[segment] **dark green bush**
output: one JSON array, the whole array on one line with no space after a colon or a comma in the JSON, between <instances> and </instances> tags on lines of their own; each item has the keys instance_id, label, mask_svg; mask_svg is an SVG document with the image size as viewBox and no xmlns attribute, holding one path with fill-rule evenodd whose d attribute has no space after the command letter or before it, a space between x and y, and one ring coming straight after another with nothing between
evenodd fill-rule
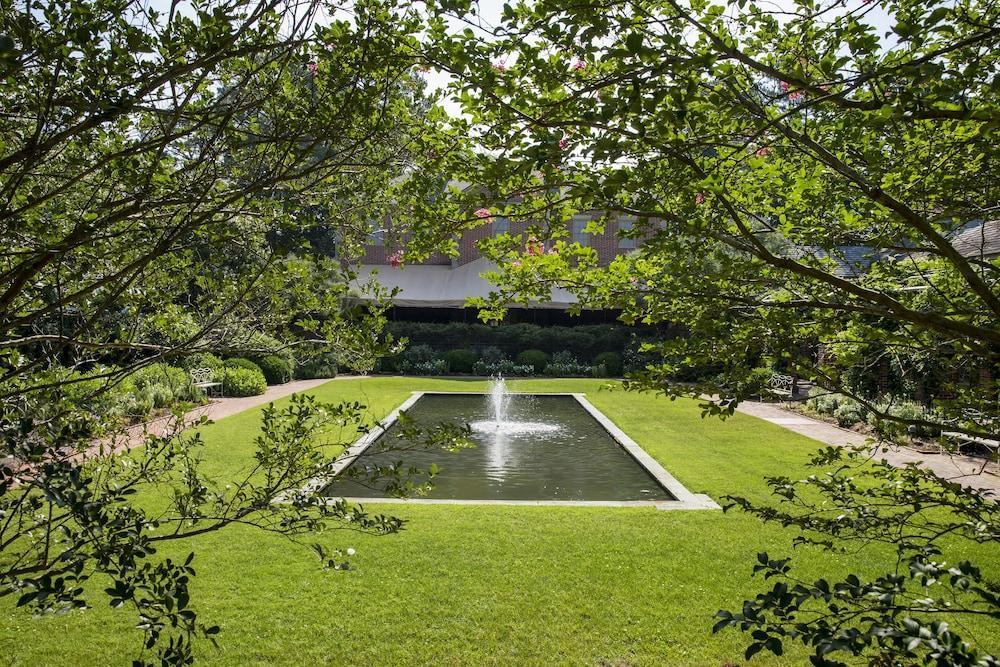
<instances>
[{"instance_id":1,"label":"dark green bush","mask_svg":"<svg viewBox=\"0 0 1000 667\"><path fill-rule=\"evenodd\" d=\"M294 377L298 379L307 379L328 378L337 377L338 368L336 364L326 360L325 359L309 359L297 365L294 371Z\"/></svg>"},{"instance_id":2,"label":"dark green bush","mask_svg":"<svg viewBox=\"0 0 1000 667\"><path fill-rule=\"evenodd\" d=\"M284 358L274 355L268 355L256 361L268 384L282 384L291 380L292 376L292 365Z\"/></svg>"},{"instance_id":3,"label":"dark green bush","mask_svg":"<svg viewBox=\"0 0 1000 667\"><path fill-rule=\"evenodd\" d=\"M224 367L224 361L215 355L210 353L196 353L180 358L179 365L183 368L189 371L195 369L205 368L220 369Z\"/></svg>"},{"instance_id":4,"label":"dark green bush","mask_svg":"<svg viewBox=\"0 0 1000 667\"><path fill-rule=\"evenodd\" d=\"M386 330L396 338L407 337L412 345L429 345L440 353L452 349L467 348L473 340L476 348L496 347L501 349L510 359L523 350L536 349L551 354L561 351L568 351L578 358L590 359L602 352L613 351L622 354L629 347L637 347L640 340L654 340L677 334L672 331L662 331L649 327L634 327L618 324L563 326L541 326L533 324L514 324L495 326L464 323L434 323L398 321L388 323Z\"/></svg>"},{"instance_id":5,"label":"dark green bush","mask_svg":"<svg viewBox=\"0 0 1000 667\"><path fill-rule=\"evenodd\" d=\"M608 376L616 377L622 375L623 366L622 355L617 352L611 351L607 351L599 354L594 357L593 364L595 367L600 366L604 366L607 377Z\"/></svg>"},{"instance_id":6,"label":"dark green bush","mask_svg":"<svg viewBox=\"0 0 1000 667\"><path fill-rule=\"evenodd\" d=\"M383 373L398 373L400 364L402 360L400 355L381 357L376 364L376 371Z\"/></svg>"},{"instance_id":7,"label":"dark green bush","mask_svg":"<svg viewBox=\"0 0 1000 667\"><path fill-rule=\"evenodd\" d=\"M224 395L232 397L242 397L259 395L265 393L267 386L266 380L259 368L251 369L240 366L230 366L225 368L222 374L223 389Z\"/></svg>"},{"instance_id":8,"label":"dark green bush","mask_svg":"<svg viewBox=\"0 0 1000 667\"><path fill-rule=\"evenodd\" d=\"M509 356L504 351L499 348L494 346L490 346L483 349L480 356L480 361L486 364L490 364L505 361L509 361Z\"/></svg>"},{"instance_id":9,"label":"dark green bush","mask_svg":"<svg viewBox=\"0 0 1000 667\"><path fill-rule=\"evenodd\" d=\"M443 358L447 364L450 372L466 374L471 373L474 365L478 358L474 351L467 349L454 349L444 353Z\"/></svg>"},{"instance_id":10,"label":"dark green bush","mask_svg":"<svg viewBox=\"0 0 1000 667\"><path fill-rule=\"evenodd\" d=\"M403 359L411 364L416 364L430 362L439 357L438 353L430 345L424 344L416 344L409 347L403 352Z\"/></svg>"},{"instance_id":11,"label":"dark green bush","mask_svg":"<svg viewBox=\"0 0 1000 667\"><path fill-rule=\"evenodd\" d=\"M551 359L550 355L541 350L535 349L528 349L519 353L515 360L517 364L531 366L536 374L542 373L544 369Z\"/></svg>"},{"instance_id":12,"label":"dark green bush","mask_svg":"<svg viewBox=\"0 0 1000 667\"><path fill-rule=\"evenodd\" d=\"M236 357L225 360L224 365L225 368L240 368L252 371L262 372L261 368L254 362L249 359L240 357Z\"/></svg>"}]
</instances>

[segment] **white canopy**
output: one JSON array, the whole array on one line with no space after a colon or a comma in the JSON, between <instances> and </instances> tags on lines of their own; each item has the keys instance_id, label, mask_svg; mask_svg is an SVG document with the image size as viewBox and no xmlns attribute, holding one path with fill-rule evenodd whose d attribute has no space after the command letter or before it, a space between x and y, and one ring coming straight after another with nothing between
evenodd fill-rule
<instances>
[{"instance_id":1,"label":"white canopy","mask_svg":"<svg viewBox=\"0 0 1000 667\"><path fill-rule=\"evenodd\" d=\"M358 270L357 283L364 284L372 277L386 289L399 288L399 292L393 300L394 305L412 307L451 308L464 307L467 298L475 296L487 297L495 288L481 274L498 270L496 264L484 258L480 258L461 266L441 265L414 265L397 268L381 265L362 265ZM553 289L551 301L515 305L519 307L565 309L577 301L575 296L563 289Z\"/></svg>"}]
</instances>

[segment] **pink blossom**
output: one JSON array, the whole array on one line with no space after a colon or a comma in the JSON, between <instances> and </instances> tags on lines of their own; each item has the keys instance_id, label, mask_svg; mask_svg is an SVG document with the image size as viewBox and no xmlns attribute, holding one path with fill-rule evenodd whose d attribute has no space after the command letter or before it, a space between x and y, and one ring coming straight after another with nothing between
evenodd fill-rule
<instances>
[{"instance_id":1,"label":"pink blossom","mask_svg":"<svg viewBox=\"0 0 1000 667\"><path fill-rule=\"evenodd\" d=\"M492 217L490 210L486 208L480 208L473 212L475 216L482 219L487 219Z\"/></svg>"},{"instance_id":2,"label":"pink blossom","mask_svg":"<svg viewBox=\"0 0 1000 667\"><path fill-rule=\"evenodd\" d=\"M703 193L699 192L695 194L695 203L698 205L703 205L706 200L705 196Z\"/></svg>"},{"instance_id":3,"label":"pink blossom","mask_svg":"<svg viewBox=\"0 0 1000 667\"><path fill-rule=\"evenodd\" d=\"M507 68L505 60L500 60L493 63L493 69L499 72L503 72L507 70Z\"/></svg>"},{"instance_id":4,"label":"pink blossom","mask_svg":"<svg viewBox=\"0 0 1000 667\"><path fill-rule=\"evenodd\" d=\"M586 63L580 59L576 59L572 65L573 70L578 71L583 71L586 67Z\"/></svg>"},{"instance_id":5,"label":"pink blossom","mask_svg":"<svg viewBox=\"0 0 1000 667\"><path fill-rule=\"evenodd\" d=\"M520 268L522 265L521 261L517 260L516 260L511 263L512 268Z\"/></svg>"},{"instance_id":6,"label":"pink blossom","mask_svg":"<svg viewBox=\"0 0 1000 667\"><path fill-rule=\"evenodd\" d=\"M388 258L390 265L394 268L400 268L403 262L404 256L404 250L398 250Z\"/></svg>"},{"instance_id":7,"label":"pink blossom","mask_svg":"<svg viewBox=\"0 0 1000 667\"><path fill-rule=\"evenodd\" d=\"M539 256L544 253L544 245L533 235L528 237L526 245L526 250L528 255Z\"/></svg>"},{"instance_id":8,"label":"pink blossom","mask_svg":"<svg viewBox=\"0 0 1000 667\"><path fill-rule=\"evenodd\" d=\"M548 250L547 254L550 255L559 255L558 250L554 247L553 247Z\"/></svg>"},{"instance_id":9,"label":"pink blossom","mask_svg":"<svg viewBox=\"0 0 1000 667\"><path fill-rule=\"evenodd\" d=\"M796 91L789 94L788 97L789 101L798 101L804 97L804 93L801 91Z\"/></svg>"},{"instance_id":10,"label":"pink blossom","mask_svg":"<svg viewBox=\"0 0 1000 667\"><path fill-rule=\"evenodd\" d=\"M318 64L315 62L310 62L307 64L307 68L311 74L315 75L317 73L318 69Z\"/></svg>"},{"instance_id":11,"label":"pink blossom","mask_svg":"<svg viewBox=\"0 0 1000 667\"><path fill-rule=\"evenodd\" d=\"M771 146L762 146L755 153L757 157L765 157L771 154L772 150Z\"/></svg>"},{"instance_id":12,"label":"pink blossom","mask_svg":"<svg viewBox=\"0 0 1000 667\"><path fill-rule=\"evenodd\" d=\"M781 81L780 84L780 88L782 92L788 92L790 88L790 84L786 81Z\"/></svg>"},{"instance_id":13,"label":"pink blossom","mask_svg":"<svg viewBox=\"0 0 1000 667\"><path fill-rule=\"evenodd\" d=\"M568 140L564 138L561 138L558 143L560 150L566 150L569 144Z\"/></svg>"},{"instance_id":14,"label":"pink blossom","mask_svg":"<svg viewBox=\"0 0 1000 667\"><path fill-rule=\"evenodd\" d=\"M332 51L336 48L336 44L333 42L327 42L325 45L325 49L328 51Z\"/></svg>"}]
</instances>

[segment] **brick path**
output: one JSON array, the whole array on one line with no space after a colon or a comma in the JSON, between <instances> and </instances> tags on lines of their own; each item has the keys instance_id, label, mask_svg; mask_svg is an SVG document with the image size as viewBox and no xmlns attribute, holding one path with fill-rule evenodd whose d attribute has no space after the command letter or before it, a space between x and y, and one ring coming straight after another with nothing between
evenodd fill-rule
<instances>
[{"instance_id":1,"label":"brick path","mask_svg":"<svg viewBox=\"0 0 1000 667\"><path fill-rule=\"evenodd\" d=\"M1000 497L1000 476L983 471L984 459L946 453L922 453L900 445L878 455L893 465L901 466L915 461L941 477ZM867 436L784 409L774 404L755 402L744 402L738 407L737 411L774 423L792 431L827 444L838 446L866 444Z\"/></svg>"}]
</instances>

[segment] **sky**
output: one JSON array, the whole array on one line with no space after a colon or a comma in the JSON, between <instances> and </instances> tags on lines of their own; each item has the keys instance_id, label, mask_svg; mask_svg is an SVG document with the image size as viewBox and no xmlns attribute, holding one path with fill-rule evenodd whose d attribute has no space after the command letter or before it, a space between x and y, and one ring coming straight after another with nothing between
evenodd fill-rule
<instances>
[{"instance_id":1,"label":"sky","mask_svg":"<svg viewBox=\"0 0 1000 667\"><path fill-rule=\"evenodd\" d=\"M484 25L497 25L502 15L503 6L509 0L478 0L476 12L479 19ZM890 32L891 21L879 1L870 3L864 17L878 29L881 36L885 39L886 33ZM432 70L424 74L430 92L444 91L452 79L447 73ZM757 0L758 5L778 11L791 11L794 7L794 0ZM149 5L165 13L169 10L172 0L147 0ZM445 98L442 105L451 113L456 115L460 113L458 103ZM863 0L846 0L847 7L853 8L868 4ZM468 27L465 23L454 21L453 25L458 29ZM182 7L188 4L187 0L179 0ZM738 8L734 5L730 11L739 12ZM885 44L891 44L893 40L889 37Z\"/></svg>"}]
</instances>

